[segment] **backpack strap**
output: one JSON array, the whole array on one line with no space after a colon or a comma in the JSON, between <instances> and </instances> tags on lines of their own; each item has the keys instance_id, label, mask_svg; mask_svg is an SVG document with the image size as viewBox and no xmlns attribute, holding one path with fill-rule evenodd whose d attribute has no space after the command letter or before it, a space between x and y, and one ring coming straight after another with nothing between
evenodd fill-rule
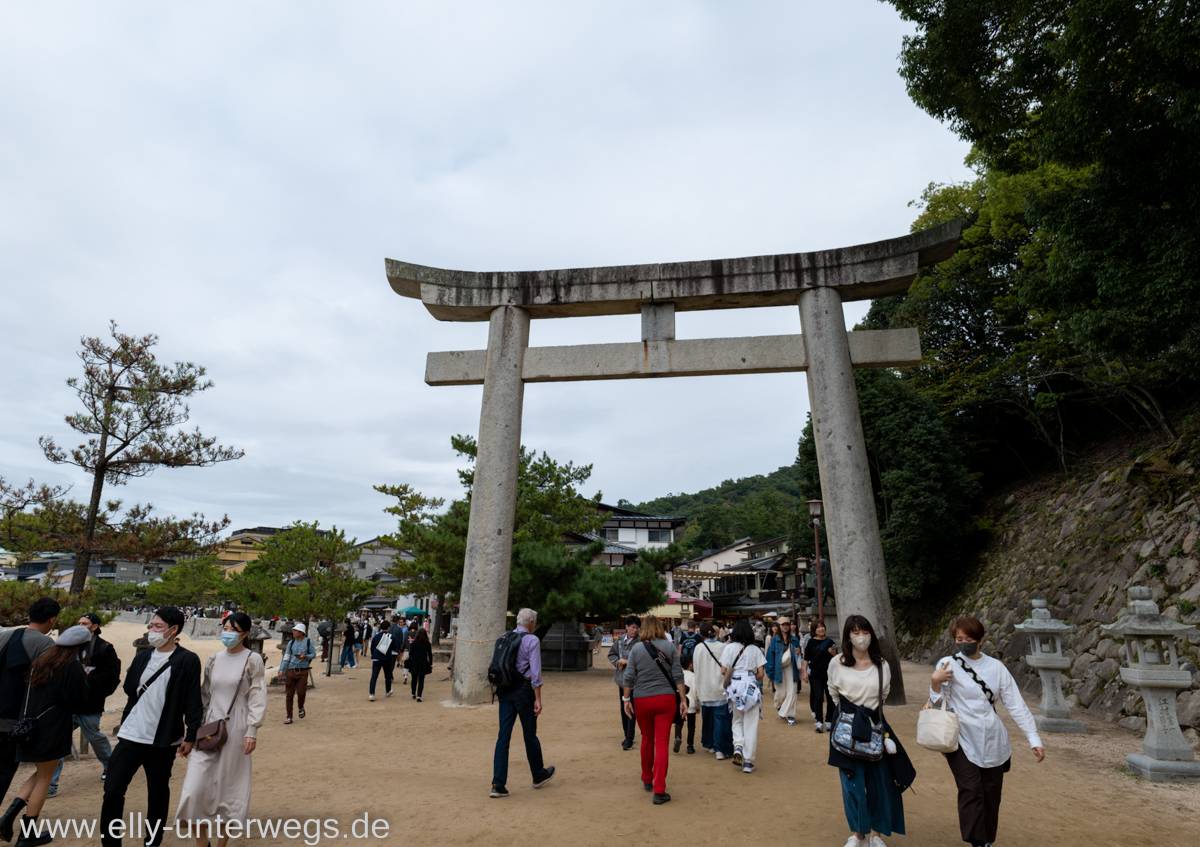
<instances>
[{"instance_id":1,"label":"backpack strap","mask_svg":"<svg viewBox=\"0 0 1200 847\"><path fill-rule=\"evenodd\" d=\"M953 657L956 662L980 687L988 700L994 711L996 711L994 694L989 687L975 671L974 669L969 666L961 656L957 655Z\"/></svg>"}]
</instances>

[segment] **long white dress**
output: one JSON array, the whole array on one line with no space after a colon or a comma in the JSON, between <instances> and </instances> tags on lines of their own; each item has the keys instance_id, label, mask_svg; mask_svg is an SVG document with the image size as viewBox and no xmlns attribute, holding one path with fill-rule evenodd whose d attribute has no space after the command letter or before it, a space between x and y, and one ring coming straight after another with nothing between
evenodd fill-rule
<instances>
[{"instance_id":1,"label":"long white dress","mask_svg":"<svg viewBox=\"0 0 1200 847\"><path fill-rule=\"evenodd\" d=\"M218 751L203 751L195 749L191 752L174 823L177 835L187 838L209 833L202 821L213 823L212 839L218 838L215 825L218 814L223 822L231 820L245 821L248 817L252 778L252 756L244 753L244 738L253 738L264 722L267 698L264 660L254 651L231 653L226 650L215 654L207 660L201 694L205 710L204 724L224 717L233 700L232 711L226 725L227 741ZM180 823L191 821L191 835L179 833ZM239 676L243 680L238 691Z\"/></svg>"}]
</instances>

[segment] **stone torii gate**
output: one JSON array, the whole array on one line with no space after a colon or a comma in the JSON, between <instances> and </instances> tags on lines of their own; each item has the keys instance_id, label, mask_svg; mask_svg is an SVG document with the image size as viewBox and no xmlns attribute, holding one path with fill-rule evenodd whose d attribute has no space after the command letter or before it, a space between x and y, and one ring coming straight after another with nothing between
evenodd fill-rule
<instances>
[{"instance_id":1,"label":"stone torii gate","mask_svg":"<svg viewBox=\"0 0 1200 847\"><path fill-rule=\"evenodd\" d=\"M502 634L507 603L525 383L806 371L839 614L860 613L872 621L893 671L890 702L905 702L876 512L852 368L912 366L921 360L919 338L916 329L846 332L842 303L907 292L919 268L942 262L956 251L962 222L956 221L918 233L866 245L809 253L665 264L525 272L464 272L386 260L386 275L395 293L420 300L438 321L489 321L487 350L428 353L425 381L431 385L484 385L461 600L453 688L457 702L486 702L492 694L485 678L494 640ZM782 305L798 305L802 335L684 340L675 338L675 312ZM642 342L529 348L530 319L639 313L642 317Z\"/></svg>"}]
</instances>

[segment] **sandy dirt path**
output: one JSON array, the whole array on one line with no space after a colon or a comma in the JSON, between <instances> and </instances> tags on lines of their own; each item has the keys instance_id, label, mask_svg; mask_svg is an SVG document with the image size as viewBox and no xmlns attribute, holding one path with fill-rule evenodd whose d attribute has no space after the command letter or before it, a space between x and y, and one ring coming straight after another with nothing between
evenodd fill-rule
<instances>
[{"instance_id":1,"label":"sandy dirt path","mask_svg":"<svg viewBox=\"0 0 1200 847\"><path fill-rule=\"evenodd\" d=\"M558 768L552 784L532 791L518 728L511 751L508 799L488 798L497 715L495 706L465 708L449 706L450 686L444 664L427 680L424 703L416 703L403 687L390 699L367 700L368 668L319 679L308 697L307 719L283 726L283 689L270 688L267 720L259 735L251 813L257 818L338 819L338 838L259 837L232 839L232 845L431 843L501 845L525 843L587 845L622 840L729 844L752 832L760 843L843 845L847 836L836 771L825 764L828 738L813 731L804 690L797 726L789 727L771 712L761 726L758 771L749 775L702 752L672 754L667 787L674 801L655 808L641 786L637 750L622 751L617 695L608 670L547 675L544 712L538 725L547 763ZM1122 771L1125 754L1140 751L1140 737L1084 714L1091 736L1048 736L1046 762L1036 765L1017 728L1008 722L1015 753L1001 812L999 845L1109 845L1157 847L1200 844L1200 786L1166 786L1137 780ZM914 738L918 705L887 710L919 773L913 792L904 795L908 835L886 839L890 845L959 845L953 780L942 757L917 747ZM65 767L58 797L47 801L43 819L97 817L101 798L98 763L90 757ZM140 625L112 624L103 630L128 666ZM365 815L388 822L388 837L353 838L351 824ZM908 664L904 673L911 700L926 689L928 669ZM145 809L144 782L138 777L128 793L127 812ZM187 762L179 760L171 779L173 815ZM203 658L220 648L218 641L183 641ZM120 715L110 711L101 724L107 732ZM277 666L279 652L269 645L268 666ZM55 844L93 844L97 841L58 839ZM119 710L123 701L115 694L107 707ZM164 845L184 843L169 832Z\"/></svg>"}]
</instances>

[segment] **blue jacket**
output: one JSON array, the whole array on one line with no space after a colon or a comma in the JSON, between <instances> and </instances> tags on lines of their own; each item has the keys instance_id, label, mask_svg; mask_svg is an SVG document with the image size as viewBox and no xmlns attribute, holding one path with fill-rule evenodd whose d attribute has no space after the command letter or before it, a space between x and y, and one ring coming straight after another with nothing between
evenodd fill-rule
<instances>
[{"instance_id":1,"label":"blue jacket","mask_svg":"<svg viewBox=\"0 0 1200 847\"><path fill-rule=\"evenodd\" d=\"M785 648L779 637L772 637L766 655L766 676L776 683L781 683L783 679L782 659ZM794 681L799 681L798 665L800 660L794 651L792 656L791 669ZM799 648L799 639L795 636L791 636L790 643L798 652Z\"/></svg>"}]
</instances>

